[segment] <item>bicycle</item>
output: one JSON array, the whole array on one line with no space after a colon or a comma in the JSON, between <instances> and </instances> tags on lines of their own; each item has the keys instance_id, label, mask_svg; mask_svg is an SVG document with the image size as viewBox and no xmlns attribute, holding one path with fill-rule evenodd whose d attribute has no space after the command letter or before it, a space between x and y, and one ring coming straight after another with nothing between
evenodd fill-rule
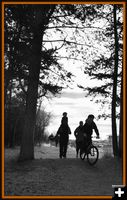
<instances>
[{"instance_id":1,"label":"bicycle","mask_svg":"<svg viewBox=\"0 0 127 200\"><path fill-rule=\"evenodd\" d=\"M90 165L93 165L97 163L99 156L99 152L98 148L94 145L93 144L91 140L91 142L88 146L88 144L85 145L87 146L86 149L82 148L80 150L80 159L83 160L84 160L87 155L87 160Z\"/></svg>"}]
</instances>

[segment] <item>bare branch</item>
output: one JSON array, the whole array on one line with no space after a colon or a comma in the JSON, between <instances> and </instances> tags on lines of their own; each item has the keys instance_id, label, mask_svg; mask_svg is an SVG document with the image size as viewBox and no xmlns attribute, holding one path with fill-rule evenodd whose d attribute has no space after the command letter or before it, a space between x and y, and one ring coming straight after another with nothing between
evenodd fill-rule
<instances>
[{"instance_id":1,"label":"bare branch","mask_svg":"<svg viewBox=\"0 0 127 200\"><path fill-rule=\"evenodd\" d=\"M87 44L79 43L72 41L66 40L62 39L64 40L45 40L42 42L47 42L45 43L50 42L64 42L65 45L65 43L69 44L73 44L81 46L85 46L84 45L89 47L93 47L94 49L98 49L98 48ZM61 48L62 48L62 47L61 46Z\"/></svg>"},{"instance_id":2,"label":"bare branch","mask_svg":"<svg viewBox=\"0 0 127 200\"><path fill-rule=\"evenodd\" d=\"M37 96L38 99L42 97L46 97L46 95L47 91L46 91L42 94L38 94L38 98Z\"/></svg>"},{"instance_id":3,"label":"bare branch","mask_svg":"<svg viewBox=\"0 0 127 200\"><path fill-rule=\"evenodd\" d=\"M85 26L81 27L77 26L50 26L52 27L48 27L48 29L55 29L60 28L58 29L63 28L70 28L83 29L92 29L90 28L96 29L105 30L105 29L98 27L91 26L87 27Z\"/></svg>"},{"instance_id":4,"label":"bare branch","mask_svg":"<svg viewBox=\"0 0 127 200\"><path fill-rule=\"evenodd\" d=\"M64 40L43 40L43 42L64 42L66 40L62 39Z\"/></svg>"},{"instance_id":5,"label":"bare branch","mask_svg":"<svg viewBox=\"0 0 127 200\"><path fill-rule=\"evenodd\" d=\"M64 45L65 44L65 40L63 40L63 44L58 48L54 49L57 51L61 49Z\"/></svg>"},{"instance_id":6,"label":"bare branch","mask_svg":"<svg viewBox=\"0 0 127 200\"><path fill-rule=\"evenodd\" d=\"M65 56L66 57L62 56L55 56L56 58L61 59L65 59L70 60L68 59L72 60L83 61L81 59L73 58L72 58Z\"/></svg>"}]
</instances>

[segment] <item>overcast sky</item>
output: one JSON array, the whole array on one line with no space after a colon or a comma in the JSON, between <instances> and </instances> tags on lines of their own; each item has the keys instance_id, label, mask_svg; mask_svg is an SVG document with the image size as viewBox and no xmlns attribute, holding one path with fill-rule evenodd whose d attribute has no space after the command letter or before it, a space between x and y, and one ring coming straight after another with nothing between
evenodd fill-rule
<instances>
[{"instance_id":1,"label":"overcast sky","mask_svg":"<svg viewBox=\"0 0 127 200\"><path fill-rule=\"evenodd\" d=\"M56 97L51 100L45 100L45 104L42 104L45 106L46 110L51 112L53 116L49 126L47 130L48 130L49 134L53 133L54 134L56 133L60 125L63 111L68 113L68 117L69 125L71 129L72 133L70 137L72 139L74 139L74 131L77 126L78 126L80 119L84 122L86 121L85 120L89 114L94 114L96 118L99 113L100 106L96 104L91 101L91 97L85 97L85 94L83 90L77 87L76 86L77 83L82 84L84 83L84 87L90 85L97 84L97 81L90 81L79 67L78 67L71 65L70 68L74 75L75 73L75 82L72 87L72 89L67 89L63 90L61 95L58 96L60 97ZM99 120L95 119L96 124L98 125L98 130L99 128L101 138L103 139L107 138L107 136L111 134L111 121L110 119L104 120Z\"/></svg>"},{"instance_id":2,"label":"overcast sky","mask_svg":"<svg viewBox=\"0 0 127 200\"><path fill-rule=\"evenodd\" d=\"M94 114L96 118L95 117L95 121L97 125L100 132L100 137L103 139L107 138L108 135L111 135L111 119L97 121L97 116L101 114L99 110L101 105L96 104L91 101L91 97L86 98L83 90L77 88L77 84L81 85L85 87L91 87L103 84L98 81L94 80L90 80L90 78L83 73L83 68L85 71L85 67L93 61L97 55L103 54L109 57L111 52L104 47L110 42L107 40L101 42L96 39L96 35L93 30L97 30L90 28L85 28L83 32L80 32L79 36L74 38L80 43L83 44L83 49L81 55L80 54L81 48L80 50L80 45L76 47L75 51L75 58L81 59L83 61L74 61L70 59L66 60L61 59L59 61L67 71L71 71L75 75L74 80L74 84L70 87L73 89L67 89L62 91L62 94L58 97L54 98L50 101L45 100L44 105L47 111L49 111L54 115L48 129L49 134L56 133L60 125L63 111L68 113L68 118L70 129L71 127L72 134L70 138L74 140L74 133L73 135L75 129L78 125L80 120L84 122L89 114ZM51 34L51 30L49 28L49 32L48 37L46 34L44 40L48 40L49 35L51 38L49 39L54 40L63 38L66 36L69 41L74 37L72 33L73 33L71 29L65 29L63 34L60 38L59 34L56 38L56 32ZM101 28L104 30L108 24L106 20L102 19L104 20L95 21L92 26ZM70 52L66 52L66 49L62 48L59 52L61 56L69 57L70 55L73 57ZM55 45L61 46L61 43L55 44L57 43L45 44L46 48L51 47ZM104 112L112 112L106 108ZM76 22L79 27L81 25L79 21ZM106 6L106 12L108 12L107 8L111 6Z\"/></svg>"}]
</instances>

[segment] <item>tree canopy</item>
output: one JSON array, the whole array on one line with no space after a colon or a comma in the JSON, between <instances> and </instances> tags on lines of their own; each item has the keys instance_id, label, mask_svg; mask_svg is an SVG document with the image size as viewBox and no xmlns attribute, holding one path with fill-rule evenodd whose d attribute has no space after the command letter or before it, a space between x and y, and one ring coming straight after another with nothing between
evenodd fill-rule
<instances>
[{"instance_id":1,"label":"tree canopy","mask_svg":"<svg viewBox=\"0 0 127 200\"><path fill-rule=\"evenodd\" d=\"M18 95L23 91L25 95L25 107L26 105L20 158L20 160L25 159L33 159L34 157L33 138L36 121L37 104L38 98L44 96L48 98L51 94L55 95L60 92L63 88L68 87L72 81L73 77L72 73L65 68L61 62L61 58L85 61L82 67L85 74L88 74L92 78L99 80L103 80L103 85L90 88L86 88L89 96L99 94L105 99L97 99L97 102L102 102L103 105L107 104L112 97L111 92L113 85L115 53L114 48L114 40L113 5L101 4L90 5L90 4L30 4L6 5L4 6L5 20L5 104L10 103L13 95ZM118 59L118 66L119 64L117 83L119 89L121 85L122 63L122 14L122 5L117 5L117 14L118 40L119 38L118 46L119 50ZM118 92L115 103L119 104L120 97ZM82 85L78 87L85 88Z\"/></svg>"}]
</instances>

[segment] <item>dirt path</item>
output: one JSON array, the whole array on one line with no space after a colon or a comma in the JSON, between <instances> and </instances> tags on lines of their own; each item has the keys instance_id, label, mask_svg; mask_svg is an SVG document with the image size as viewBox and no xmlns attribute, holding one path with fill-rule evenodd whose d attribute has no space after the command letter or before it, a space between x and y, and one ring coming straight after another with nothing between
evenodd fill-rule
<instances>
[{"instance_id":1,"label":"dirt path","mask_svg":"<svg viewBox=\"0 0 127 200\"><path fill-rule=\"evenodd\" d=\"M37 159L32 161L28 161L23 163L18 164L13 158L17 155L19 149L12 150L6 149L5 154L5 195L35 196L41 195L42 196L69 196L67 195L76 196L80 196L93 195L91 196L100 195L113 195L112 184L122 184L121 166L118 160L112 158L108 159L100 159L95 166L89 166L88 161L83 161L75 158L75 153L74 149L68 149L68 159L58 159L58 148L52 147L44 146L40 148L36 147L35 150L35 156Z\"/></svg>"}]
</instances>

